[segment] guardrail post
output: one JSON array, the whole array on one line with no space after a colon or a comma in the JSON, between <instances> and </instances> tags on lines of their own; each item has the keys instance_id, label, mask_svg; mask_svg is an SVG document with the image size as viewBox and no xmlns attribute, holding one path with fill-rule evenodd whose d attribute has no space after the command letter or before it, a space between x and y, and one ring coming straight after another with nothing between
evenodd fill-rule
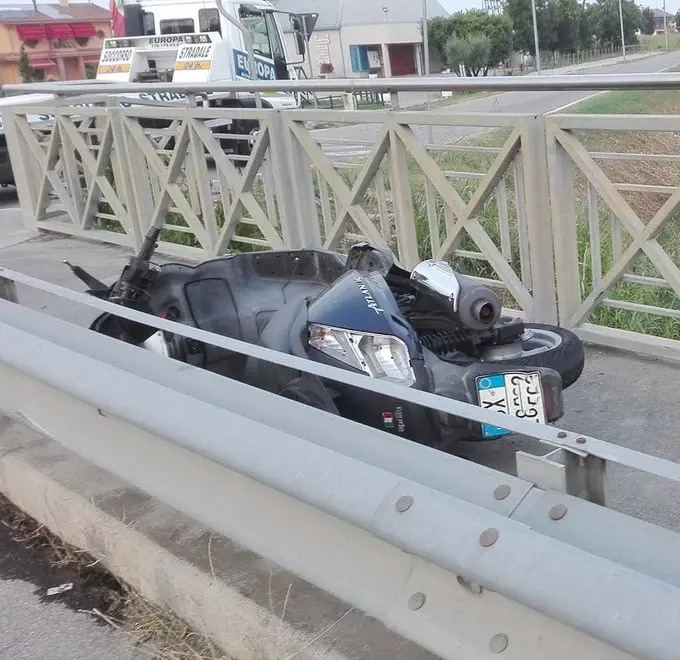
<instances>
[{"instance_id":1,"label":"guardrail post","mask_svg":"<svg viewBox=\"0 0 680 660\"><path fill-rule=\"evenodd\" d=\"M543 456L538 456L520 451L516 452L517 476L531 482L544 489L556 490L604 506L605 500L606 460L586 453L575 452L563 448L559 448Z\"/></svg>"},{"instance_id":2,"label":"guardrail post","mask_svg":"<svg viewBox=\"0 0 680 660\"><path fill-rule=\"evenodd\" d=\"M550 206L547 155L546 151L545 120L543 116L535 115L524 119L521 154L524 176L527 229L529 244L533 304L530 320L552 324L557 324L557 305L555 287L555 273L553 257L553 239L550 218Z\"/></svg>"},{"instance_id":3,"label":"guardrail post","mask_svg":"<svg viewBox=\"0 0 680 660\"><path fill-rule=\"evenodd\" d=\"M4 299L14 303L18 302L18 297L17 292L16 285L14 281L0 276L0 299Z\"/></svg>"},{"instance_id":4,"label":"guardrail post","mask_svg":"<svg viewBox=\"0 0 680 660\"><path fill-rule=\"evenodd\" d=\"M310 159L298 141L294 139L288 126L288 121L280 110L272 110L269 119L270 145L273 175L284 243L288 247L293 249L316 248L322 246L319 218L317 210L312 171Z\"/></svg>"},{"instance_id":5,"label":"guardrail post","mask_svg":"<svg viewBox=\"0 0 680 660\"><path fill-rule=\"evenodd\" d=\"M37 222L35 206L39 193L40 179L37 175L37 169L34 165L32 154L21 134L17 121L22 116L7 108L3 113L4 131L15 184L22 214L23 223L26 229L37 231Z\"/></svg>"}]
</instances>

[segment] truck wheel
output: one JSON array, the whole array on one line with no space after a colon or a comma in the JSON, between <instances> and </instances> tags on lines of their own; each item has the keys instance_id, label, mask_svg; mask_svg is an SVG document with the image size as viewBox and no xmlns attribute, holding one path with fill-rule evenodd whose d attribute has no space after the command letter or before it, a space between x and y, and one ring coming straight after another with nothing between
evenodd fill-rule
<instances>
[{"instance_id":1,"label":"truck wheel","mask_svg":"<svg viewBox=\"0 0 680 660\"><path fill-rule=\"evenodd\" d=\"M235 140L236 146L235 153L241 158L235 159L236 164L243 167L247 164L247 160L251 155L253 147L260 129L259 122L255 121L244 121L239 124L237 132L240 135L248 135L247 141L243 139Z\"/></svg>"},{"instance_id":2,"label":"truck wheel","mask_svg":"<svg viewBox=\"0 0 680 660\"><path fill-rule=\"evenodd\" d=\"M521 347L517 344L489 348L482 356L483 361L507 365L514 364L519 366L544 367L552 369L561 375L564 390L577 381L581 375L584 367L585 356L582 342L573 332L556 326L530 323L525 323L525 337L522 342Z\"/></svg>"}]
</instances>

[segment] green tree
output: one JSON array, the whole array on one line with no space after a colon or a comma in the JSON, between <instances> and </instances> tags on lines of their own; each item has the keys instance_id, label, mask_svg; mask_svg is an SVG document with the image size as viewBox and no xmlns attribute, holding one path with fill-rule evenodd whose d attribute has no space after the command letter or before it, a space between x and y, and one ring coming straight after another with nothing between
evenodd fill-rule
<instances>
[{"instance_id":1,"label":"green tree","mask_svg":"<svg viewBox=\"0 0 680 660\"><path fill-rule=\"evenodd\" d=\"M481 43L471 37L484 36L489 39L489 50L486 62L482 68L484 75L492 68L502 64L509 56L513 47L512 22L504 15L492 15L480 10L468 10L458 12L445 18L433 18L428 23L429 37L432 45L438 52L444 61L448 61L449 57L448 48L449 42L452 37L474 44L476 52L482 52Z\"/></svg>"},{"instance_id":2,"label":"green tree","mask_svg":"<svg viewBox=\"0 0 680 660\"><path fill-rule=\"evenodd\" d=\"M539 39L539 47L541 51L562 52L572 52L585 47L586 38L583 32L584 23L582 19L585 9L583 4L577 0L536 0L536 14ZM505 13L511 21L513 27L514 41L516 48L522 52L535 53L535 45L533 27L533 18L531 0L506 0Z\"/></svg>"},{"instance_id":3,"label":"green tree","mask_svg":"<svg viewBox=\"0 0 680 660\"><path fill-rule=\"evenodd\" d=\"M608 46L621 47L621 37L619 11L619 0L598 0L593 6L593 28L601 46ZM623 28L626 45L637 44L638 42L636 31L643 27L643 18L641 9L635 4L634 0L621 0L621 5L623 20Z\"/></svg>"},{"instance_id":4,"label":"green tree","mask_svg":"<svg viewBox=\"0 0 680 660\"><path fill-rule=\"evenodd\" d=\"M506 0L504 12L506 17L511 21L513 32L513 42L516 49L521 52L525 52L535 54L535 44L534 40L532 6L531 0ZM539 35L539 47L545 46L541 42L541 38L545 33L544 16L545 0L536 0L537 23Z\"/></svg>"},{"instance_id":5,"label":"green tree","mask_svg":"<svg viewBox=\"0 0 680 660\"><path fill-rule=\"evenodd\" d=\"M446 44L447 64L459 75L461 64L464 68L467 76L479 76L482 72L486 73L491 51L491 41L489 37L483 34L473 34L464 38L459 38L455 36L450 37Z\"/></svg>"},{"instance_id":6,"label":"green tree","mask_svg":"<svg viewBox=\"0 0 680 660\"><path fill-rule=\"evenodd\" d=\"M643 34L650 35L654 33L655 29L654 12L651 7L644 7L642 10L642 26L641 30Z\"/></svg>"},{"instance_id":7,"label":"green tree","mask_svg":"<svg viewBox=\"0 0 680 660\"><path fill-rule=\"evenodd\" d=\"M446 48L446 44L448 40L453 33L453 26L451 21L451 17L436 17L428 20L428 36L431 47L435 49L444 60L445 58Z\"/></svg>"},{"instance_id":8,"label":"green tree","mask_svg":"<svg viewBox=\"0 0 680 660\"><path fill-rule=\"evenodd\" d=\"M554 46L551 50L566 53L574 52L582 48L587 47L583 42L581 31L582 24L581 17L585 10L583 5L577 0L551 0L548 4L549 9L551 9L551 16L554 29Z\"/></svg>"},{"instance_id":9,"label":"green tree","mask_svg":"<svg viewBox=\"0 0 680 660\"><path fill-rule=\"evenodd\" d=\"M28 56L23 43L20 49L19 67L19 71L23 82L28 83L33 82L35 78L35 73L33 69L30 65Z\"/></svg>"}]
</instances>

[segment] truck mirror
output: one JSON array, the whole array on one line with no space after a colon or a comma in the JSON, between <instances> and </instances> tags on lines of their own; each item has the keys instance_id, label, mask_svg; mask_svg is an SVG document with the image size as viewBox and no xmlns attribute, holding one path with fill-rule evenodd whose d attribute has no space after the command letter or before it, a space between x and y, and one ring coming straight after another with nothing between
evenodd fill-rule
<instances>
[{"instance_id":1,"label":"truck mirror","mask_svg":"<svg viewBox=\"0 0 680 660\"><path fill-rule=\"evenodd\" d=\"M302 56L304 56L306 52L306 41L304 36L301 32L296 30L295 32L296 44L297 53Z\"/></svg>"}]
</instances>

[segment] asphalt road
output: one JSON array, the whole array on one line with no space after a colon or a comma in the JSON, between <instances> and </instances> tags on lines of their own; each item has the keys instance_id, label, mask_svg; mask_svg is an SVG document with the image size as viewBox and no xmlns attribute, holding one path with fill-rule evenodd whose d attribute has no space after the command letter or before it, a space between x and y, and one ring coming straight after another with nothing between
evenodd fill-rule
<instances>
[{"instance_id":1,"label":"asphalt road","mask_svg":"<svg viewBox=\"0 0 680 660\"><path fill-rule=\"evenodd\" d=\"M504 113L543 114L556 111L598 94L598 92L508 92L463 102L437 109L438 113L446 114L469 113ZM325 128L312 131L315 138L320 141L326 151L335 156L359 156L367 153L380 132L382 124L371 124L349 125L337 128ZM587 69L578 70L579 74L591 73L605 76L618 73L648 73L659 72L672 67L680 65L680 51L674 51L656 56ZM470 126L458 127L433 127L433 143L438 144L449 144L474 137L484 132L482 128ZM424 127L412 127L421 139L426 140L428 133Z\"/></svg>"},{"instance_id":2,"label":"asphalt road","mask_svg":"<svg viewBox=\"0 0 680 660\"><path fill-rule=\"evenodd\" d=\"M29 581L5 578L0 571L0 660L37 660L41 658L53 660L148 660L150 655L134 650L124 636L111 628L100 624L90 615L74 611L59 602L59 596L54 597L54 602L48 602L41 587ZM0 554L7 552L7 547L0 541Z\"/></svg>"},{"instance_id":3,"label":"asphalt road","mask_svg":"<svg viewBox=\"0 0 680 660\"><path fill-rule=\"evenodd\" d=\"M31 541L22 543L16 540L31 537L37 526L35 521L19 526L13 510L4 498L0 498L0 660L137 660L148 659L149 655L133 648L130 638L117 631L91 613L94 608L105 609L105 585L113 584L106 575L92 568L85 580L73 568L56 566L46 549L33 545ZM47 589L69 583L73 584L73 588L60 594L47 595ZM0 433L12 433L12 424L0 416Z\"/></svg>"}]
</instances>

